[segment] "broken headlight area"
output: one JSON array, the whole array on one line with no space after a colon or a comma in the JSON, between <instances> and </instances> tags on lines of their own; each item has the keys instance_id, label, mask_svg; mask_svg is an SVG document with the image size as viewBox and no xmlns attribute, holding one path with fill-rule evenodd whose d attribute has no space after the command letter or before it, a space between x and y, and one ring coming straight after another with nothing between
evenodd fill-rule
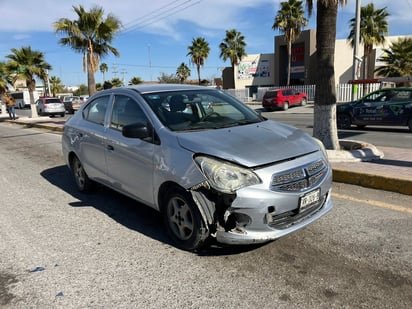
<instances>
[{"instance_id":1,"label":"broken headlight area","mask_svg":"<svg viewBox=\"0 0 412 309\"><path fill-rule=\"evenodd\" d=\"M242 188L261 183L261 179L251 170L227 161L222 160L206 156L201 155L194 157L194 160L201 171L206 178L211 187L220 192L231 194Z\"/></svg>"},{"instance_id":2,"label":"broken headlight area","mask_svg":"<svg viewBox=\"0 0 412 309\"><path fill-rule=\"evenodd\" d=\"M192 196L200 211L205 221L208 225L212 233L216 232L217 230L226 231L233 231L242 232L242 229L251 224L252 220L250 216L232 208L231 206L236 197L236 194L230 194L218 192L213 188L206 186L196 186L191 189Z\"/></svg>"}]
</instances>

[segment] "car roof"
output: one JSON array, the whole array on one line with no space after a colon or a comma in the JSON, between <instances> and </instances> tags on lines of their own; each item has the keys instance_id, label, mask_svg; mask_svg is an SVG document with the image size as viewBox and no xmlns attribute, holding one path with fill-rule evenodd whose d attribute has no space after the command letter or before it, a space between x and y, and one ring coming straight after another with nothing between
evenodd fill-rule
<instances>
[{"instance_id":1,"label":"car roof","mask_svg":"<svg viewBox=\"0 0 412 309\"><path fill-rule=\"evenodd\" d=\"M145 84L143 85L137 85L124 87L124 88L133 89L137 91L142 94L148 93L159 92L190 90L204 90L211 89L204 86L191 85L183 84Z\"/></svg>"}]
</instances>

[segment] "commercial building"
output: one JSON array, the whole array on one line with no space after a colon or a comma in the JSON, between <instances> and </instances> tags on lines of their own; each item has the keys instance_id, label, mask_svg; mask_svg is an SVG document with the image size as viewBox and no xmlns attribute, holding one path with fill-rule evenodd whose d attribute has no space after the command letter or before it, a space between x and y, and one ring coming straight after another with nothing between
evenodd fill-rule
<instances>
[{"instance_id":1,"label":"commercial building","mask_svg":"<svg viewBox=\"0 0 412 309\"><path fill-rule=\"evenodd\" d=\"M287 65L288 61L287 46L283 35L274 37L274 54L257 54L247 55L235 68L235 72L232 72L232 68L225 68L223 72L223 88L228 89L241 89L248 88L251 97L258 87L269 87L286 85L287 77ZM291 58L291 64L290 85L311 85L315 84L317 67L316 60L316 29L304 30L299 37L292 43ZM353 49L350 44L346 39L336 40L335 49L335 82L338 84L344 84L352 80L353 53ZM382 65L378 60L381 56L384 49L388 49L392 43L398 40L402 36L389 36L383 45L375 46L371 56L373 60L369 61L368 68L369 74L374 75L374 71L377 66ZM357 55L362 59L363 57L363 49L361 44ZM358 68L359 78L362 76L359 72L363 72L363 64Z\"/></svg>"}]
</instances>

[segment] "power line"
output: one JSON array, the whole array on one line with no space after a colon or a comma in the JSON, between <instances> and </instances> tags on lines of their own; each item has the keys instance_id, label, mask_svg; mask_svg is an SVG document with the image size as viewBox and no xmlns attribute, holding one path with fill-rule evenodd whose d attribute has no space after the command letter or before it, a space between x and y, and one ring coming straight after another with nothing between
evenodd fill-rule
<instances>
[{"instance_id":1,"label":"power line","mask_svg":"<svg viewBox=\"0 0 412 309\"><path fill-rule=\"evenodd\" d=\"M199 4L202 0L199 0L193 3L189 3L193 0L187 0L181 3L180 3L165 11L161 11L165 8L170 6L170 4L165 6L160 9L158 14L152 14L154 11L145 15L146 17L141 20L125 28L122 33L123 34L137 30L139 28L141 29L159 21L183 11L195 5ZM180 0L172 2L175 3ZM127 23L131 24L131 22Z\"/></svg>"}]
</instances>

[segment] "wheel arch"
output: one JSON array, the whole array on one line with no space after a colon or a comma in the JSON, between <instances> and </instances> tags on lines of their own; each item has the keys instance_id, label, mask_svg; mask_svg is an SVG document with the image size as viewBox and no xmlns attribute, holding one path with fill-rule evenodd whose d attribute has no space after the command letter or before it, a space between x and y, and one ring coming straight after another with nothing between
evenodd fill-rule
<instances>
[{"instance_id":1,"label":"wheel arch","mask_svg":"<svg viewBox=\"0 0 412 309\"><path fill-rule=\"evenodd\" d=\"M200 213L203 221L208 229L214 222L215 205L213 202L206 198L207 197L198 190L186 189L174 182L170 181L163 183L160 187L158 191L157 198L159 210L163 212L167 204L167 195L168 191L175 187L181 188L190 194L193 201Z\"/></svg>"}]
</instances>

